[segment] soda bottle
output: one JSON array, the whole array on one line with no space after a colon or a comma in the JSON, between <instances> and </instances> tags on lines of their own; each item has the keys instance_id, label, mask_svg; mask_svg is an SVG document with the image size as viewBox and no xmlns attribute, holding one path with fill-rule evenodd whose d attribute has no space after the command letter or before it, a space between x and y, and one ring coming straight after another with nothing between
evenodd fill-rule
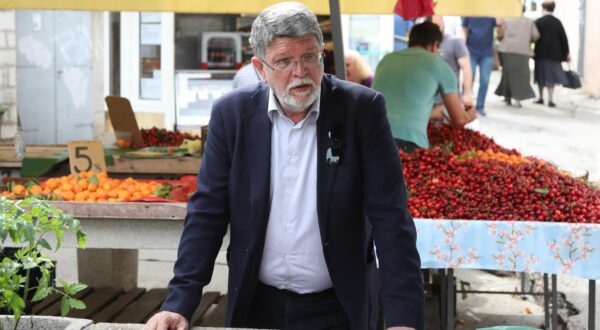
<instances>
[{"instance_id":1,"label":"soda bottle","mask_svg":"<svg viewBox=\"0 0 600 330\"><path fill-rule=\"evenodd\" d=\"M26 150L26 144L24 135L21 127L19 127L15 135L14 140L14 144L15 156L17 160L21 160L24 158Z\"/></svg>"}]
</instances>

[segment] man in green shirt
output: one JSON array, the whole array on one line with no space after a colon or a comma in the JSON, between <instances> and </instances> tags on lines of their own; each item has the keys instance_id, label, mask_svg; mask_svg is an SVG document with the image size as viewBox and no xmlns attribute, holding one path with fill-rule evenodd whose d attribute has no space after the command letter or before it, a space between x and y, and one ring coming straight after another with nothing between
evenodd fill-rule
<instances>
[{"instance_id":1,"label":"man in green shirt","mask_svg":"<svg viewBox=\"0 0 600 330\"><path fill-rule=\"evenodd\" d=\"M476 110L472 107L464 108L459 98L456 78L450 67L437 54L439 45L443 37L438 26L430 22L414 25L409 34L409 48L402 51L388 54L379 63L376 70L372 88L382 93L386 99L387 109L387 115L391 125L393 135L399 147L407 152L411 152L418 148L428 148L427 126L437 93L441 92L443 101L449 115L450 123L454 126L462 127L476 118Z\"/></svg>"}]
</instances>

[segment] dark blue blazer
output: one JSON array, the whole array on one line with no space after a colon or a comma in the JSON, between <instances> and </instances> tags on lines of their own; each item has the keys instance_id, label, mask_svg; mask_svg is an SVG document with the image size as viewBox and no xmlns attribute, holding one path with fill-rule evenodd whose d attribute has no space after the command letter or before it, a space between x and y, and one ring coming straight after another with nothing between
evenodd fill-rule
<instances>
[{"instance_id":1,"label":"dark blue blazer","mask_svg":"<svg viewBox=\"0 0 600 330\"><path fill-rule=\"evenodd\" d=\"M416 247L416 232L414 223L407 209L407 196L401 163L385 113L385 103L382 95L368 88L325 75L321 86L320 113L317 122L317 211L324 255L336 293L350 319L354 329L367 329L372 308L369 297L371 287L370 270L373 262L372 241L376 244L382 287L381 292L387 326L404 325L422 329L424 322L424 300L419 257ZM214 103L208 135L198 181L198 190L189 201L185 224L174 269L174 277L169 284L170 293L161 309L180 313L190 320L201 297L203 287L210 282L215 260L229 225L230 229L230 244L227 252L229 268L227 326L244 327L251 306L260 266L270 208L271 122L267 114L269 86L263 83L235 90ZM340 123L343 145L340 163L336 166L329 166L326 161L326 153L332 142L328 135L333 123Z\"/></svg>"}]
</instances>

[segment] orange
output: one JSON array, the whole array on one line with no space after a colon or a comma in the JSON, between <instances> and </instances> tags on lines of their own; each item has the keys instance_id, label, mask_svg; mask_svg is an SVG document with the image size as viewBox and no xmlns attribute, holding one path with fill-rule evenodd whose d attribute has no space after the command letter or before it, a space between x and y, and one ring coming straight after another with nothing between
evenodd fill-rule
<instances>
[{"instance_id":1,"label":"orange","mask_svg":"<svg viewBox=\"0 0 600 330\"><path fill-rule=\"evenodd\" d=\"M38 185L34 185L29 188L29 192L32 194L39 195L43 193L43 188Z\"/></svg>"},{"instance_id":2,"label":"orange","mask_svg":"<svg viewBox=\"0 0 600 330\"><path fill-rule=\"evenodd\" d=\"M105 199L109 197L107 196L109 196L107 192L101 189L98 189L96 192L96 193L98 197L98 199Z\"/></svg>"},{"instance_id":3,"label":"orange","mask_svg":"<svg viewBox=\"0 0 600 330\"><path fill-rule=\"evenodd\" d=\"M118 192L118 196L117 199L123 201L125 201L131 198L129 197L131 196L129 192L125 190L122 190Z\"/></svg>"},{"instance_id":4,"label":"orange","mask_svg":"<svg viewBox=\"0 0 600 330\"><path fill-rule=\"evenodd\" d=\"M87 189L88 191L93 192L97 191L98 187L98 184L97 184L93 182L92 182L88 184Z\"/></svg>"},{"instance_id":5,"label":"orange","mask_svg":"<svg viewBox=\"0 0 600 330\"><path fill-rule=\"evenodd\" d=\"M110 190L108 193L109 201L112 198L113 199L117 198L119 194L118 190Z\"/></svg>"},{"instance_id":6,"label":"orange","mask_svg":"<svg viewBox=\"0 0 600 330\"><path fill-rule=\"evenodd\" d=\"M62 198L66 201L73 201L75 199L75 195L74 193L70 191L67 191L62 193Z\"/></svg>"},{"instance_id":7,"label":"orange","mask_svg":"<svg viewBox=\"0 0 600 330\"><path fill-rule=\"evenodd\" d=\"M27 192L26 188L22 185L20 184L16 184L12 189L12 193L13 193L16 195L23 195L27 193Z\"/></svg>"},{"instance_id":8,"label":"orange","mask_svg":"<svg viewBox=\"0 0 600 330\"><path fill-rule=\"evenodd\" d=\"M66 182L64 182L60 185L60 189L63 191L71 191L73 190L73 186L70 184Z\"/></svg>"},{"instance_id":9,"label":"orange","mask_svg":"<svg viewBox=\"0 0 600 330\"><path fill-rule=\"evenodd\" d=\"M60 180L55 178L49 178L45 183L46 187L47 187L52 190L56 189L59 185L60 184Z\"/></svg>"},{"instance_id":10,"label":"orange","mask_svg":"<svg viewBox=\"0 0 600 330\"><path fill-rule=\"evenodd\" d=\"M87 189L88 185L88 183L87 179L79 179L76 184L82 191Z\"/></svg>"}]
</instances>

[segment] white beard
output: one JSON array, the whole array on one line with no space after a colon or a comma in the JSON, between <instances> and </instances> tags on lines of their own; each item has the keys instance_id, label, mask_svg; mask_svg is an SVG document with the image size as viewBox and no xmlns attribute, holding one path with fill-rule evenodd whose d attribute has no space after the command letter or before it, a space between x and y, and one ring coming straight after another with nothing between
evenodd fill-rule
<instances>
[{"instance_id":1,"label":"white beard","mask_svg":"<svg viewBox=\"0 0 600 330\"><path fill-rule=\"evenodd\" d=\"M305 77L291 82L286 88L285 92L278 98L283 108L291 112L296 113L300 113L304 111L311 106L318 97L320 93L320 86L316 86L312 79L308 77ZM307 84L311 85L313 88L312 92L309 91L301 93L300 96L308 95L306 99L302 100L297 99L296 97L290 94L290 90L295 87Z\"/></svg>"}]
</instances>

